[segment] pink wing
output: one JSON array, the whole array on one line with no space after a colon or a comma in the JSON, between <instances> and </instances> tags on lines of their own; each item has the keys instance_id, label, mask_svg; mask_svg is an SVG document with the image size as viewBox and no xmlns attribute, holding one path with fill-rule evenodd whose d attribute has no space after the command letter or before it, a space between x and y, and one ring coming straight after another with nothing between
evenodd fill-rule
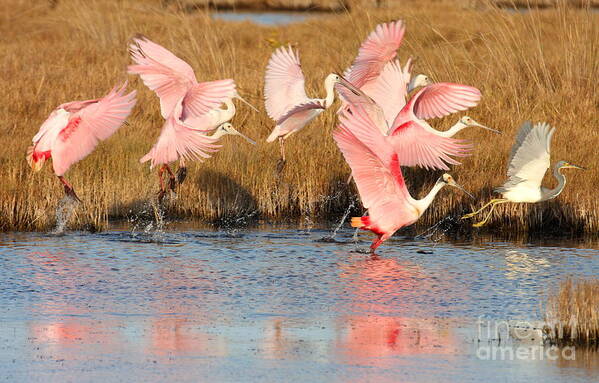
<instances>
[{"instance_id":1,"label":"pink wing","mask_svg":"<svg viewBox=\"0 0 599 383\"><path fill-rule=\"evenodd\" d=\"M379 76L385 65L396 57L399 48L402 42L405 31L403 21L399 20L397 21L383 24L379 24L363 43L360 48L357 56L348 72L349 74L349 81L359 88L363 86L367 83L374 80Z\"/></svg>"},{"instance_id":2,"label":"pink wing","mask_svg":"<svg viewBox=\"0 0 599 383\"><path fill-rule=\"evenodd\" d=\"M391 234L402 226L413 222L414 218L408 205L407 200L408 193L396 155L391 152L391 156L384 161L380 157L381 153L375 154L374 150L361 141L353 132L365 129L360 126L363 122L346 116L333 134L334 139L344 156L352 171L364 208L368 209L372 225L382 232ZM372 133L380 134L376 129Z\"/></svg>"},{"instance_id":3,"label":"pink wing","mask_svg":"<svg viewBox=\"0 0 599 383\"><path fill-rule=\"evenodd\" d=\"M279 120L287 111L296 105L304 103L309 100L305 92L305 83L304 76L302 72L298 53L294 51L291 47L281 47L274 52L270 59L266 70L265 81L265 104L268 115L275 121Z\"/></svg>"},{"instance_id":4,"label":"pink wing","mask_svg":"<svg viewBox=\"0 0 599 383\"><path fill-rule=\"evenodd\" d=\"M184 97L183 104L182 119L201 116L218 107L227 100L237 96L235 81L231 79L220 80L200 83L192 86Z\"/></svg>"},{"instance_id":5,"label":"pink wing","mask_svg":"<svg viewBox=\"0 0 599 383\"><path fill-rule=\"evenodd\" d=\"M364 85L361 90L372 98L374 102L382 108L388 127L392 124L394 120L406 103L408 82L405 81L405 75L398 60L387 63L379 76L374 80Z\"/></svg>"},{"instance_id":6,"label":"pink wing","mask_svg":"<svg viewBox=\"0 0 599 383\"><path fill-rule=\"evenodd\" d=\"M145 85L156 93L160 99L162 116L166 119L171 113L176 103L185 96L188 90L197 83L195 75L192 68L185 62L163 47L151 41L144 37L136 38L130 46L130 53L135 64L128 67L128 72L132 74L139 74Z\"/></svg>"},{"instance_id":7,"label":"pink wing","mask_svg":"<svg viewBox=\"0 0 599 383\"><path fill-rule=\"evenodd\" d=\"M166 120L162 128L161 133L156 143L148 153L140 159L141 163L151 160L151 169L157 165L166 164L180 159L191 160L195 159L199 160L211 157L208 153L217 151L222 145L215 144L213 139L198 130L186 127L181 123L182 103L178 102L171 114Z\"/></svg>"},{"instance_id":8,"label":"pink wing","mask_svg":"<svg viewBox=\"0 0 599 383\"><path fill-rule=\"evenodd\" d=\"M294 131L298 131L303 128L316 117L325 110L324 104L319 100L311 100L311 101L298 105L282 116L277 122L277 124L267 139L266 142L272 142L279 137L284 136Z\"/></svg>"},{"instance_id":9,"label":"pink wing","mask_svg":"<svg viewBox=\"0 0 599 383\"><path fill-rule=\"evenodd\" d=\"M361 90L346 81L343 80L334 86L342 101L342 106L338 112L348 111L351 115L351 107L363 109L368 115L370 119L379 130L381 134L386 135L389 129L383 109L371 98Z\"/></svg>"},{"instance_id":10,"label":"pink wing","mask_svg":"<svg viewBox=\"0 0 599 383\"><path fill-rule=\"evenodd\" d=\"M415 121L410 121L397 128L388 139L398 157L399 161L402 166L417 166L429 169L439 169L448 170L446 163L455 165L459 163L449 156L465 156L471 150L472 146L463 143L466 141L447 137L443 137L428 131Z\"/></svg>"},{"instance_id":11,"label":"pink wing","mask_svg":"<svg viewBox=\"0 0 599 383\"><path fill-rule=\"evenodd\" d=\"M276 123L279 125L283 124L285 121L294 116L297 116L301 114L307 114L302 112L318 110L325 110L326 108L325 104L322 100L318 99L314 99L297 105L293 107L279 118Z\"/></svg>"},{"instance_id":12,"label":"pink wing","mask_svg":"<svg viewBox=\"0 0 599 383\"><path fill-rule=\"evenodd\" d=\"M66 127L60 131L52 148L53 167L56 175L60 176L64 174L71 165L82 159L92 152L99 142L108 138L120 127L129 115L135 103L135 91L125 94L127 83L124 83L119 89L113 88L109 94L94 104L87 106L79 112L71 116Z\"/></svg>"},{"instance_id":13,"label":"pink wing","mask_svg":"<svg viewBox=\"0 0 599 383\"><path fill-rule=\"evenodd\" d=\"M423 88L414 95L402 111L412 112L418 119L424 119L439 118L460 111L466 110L477 105L481 98L481 94L479 90L473 87L459 84L447 83L434 83Z\"/></svg>"}]
</instances>

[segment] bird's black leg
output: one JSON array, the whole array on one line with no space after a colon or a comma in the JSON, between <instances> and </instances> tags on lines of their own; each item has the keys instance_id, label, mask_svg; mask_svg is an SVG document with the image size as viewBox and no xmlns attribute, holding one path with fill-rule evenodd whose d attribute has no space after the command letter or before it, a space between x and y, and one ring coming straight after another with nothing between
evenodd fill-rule
<instances>
[{"instance_id":1,"label":"bird's black leg","mask_svg":"<svg viewBox=\"0 0 599 383\"><path fill-rule=\"evenodd\" d=\"M184 166L180 166L178 170L177 171L176 177L177 181L178 184L182 184L186 178L187 174L187 168Z\"/></svg>"},{"instance_id":2,"label":"bird's black leg","mask_svg":"<svg viewBox=\"0 0 599 383\"><path fill-rule=\"evenodd\" d=\"M284 143L284 137L280 136L279 139L280 151L281 157L277 164L277 172L279 173L283 170L286 160L285 156Z\"/></svg>"}]
</instances>

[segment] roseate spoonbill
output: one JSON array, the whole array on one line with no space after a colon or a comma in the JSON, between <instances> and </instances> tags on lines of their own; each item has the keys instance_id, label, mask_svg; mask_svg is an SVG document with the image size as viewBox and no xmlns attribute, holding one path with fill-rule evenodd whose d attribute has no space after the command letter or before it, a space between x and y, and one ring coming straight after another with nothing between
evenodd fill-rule
<instances>
[{"instance_id":1,"label":"roseate spoonbill","mask_svg":"<svg viewBox=\"0 0 599 383\"><path fill-rule=\"evenodd\" d=\"M200 160L211 157L210 153L216 152L221 146L215 143L224 135L239 135L255 145L255 142L239 132L228 122L222 123L210 137L205 131L194 128L186 123L187 120L183 117L183 99L180 99L175 105L174 109L170 116L166 119L157 142L147 154L140 159L141 164L150 160L151 168L160 165L158 173L160 188L158 197L161 201L167 191L163 181L163 174L165 170L169 173L169 189L174 192L176 185L176 179L168 164L179 159L180 169L186 169L185 160ZM186 170L178 172L179 184L186 177Z\"/></svg>"},{"instance_id":2,"label":"roseate spoonbill","mask_svg":"<svg viewBox=\"0 0 599 383\"><path fill-rule=\"evenodd\" d=\"M410 57L402 69L399 59L395 60L398 50L401 45L406 30L402 20L379 24L361 45L357 56L354 60L351 67L345 71L344 76L349 82L373 99L382 109L389 126L405 104L408 93L418 87L431 84L427 76L420 74L412 78L413 59Z\"/></svg>"},{"instance_id":3,"label":"roseate spoonbill","mask_svg":"<svg viewBox=\"0 0 599 383\"><path fill-rule=\"evenodd\" d=\"M136 102L135 91L125 94L127 85L126 81L121 87L115 87L104 98L82 101L77 101L65 103L58 106L43 123L38 132L33 138L33 145L28 148L26 158L31 168L36 172L40 170L47 159L52 158L54 172L63 185L66 194L80 202L73 188L64 177L64 173L75 163L83 159L93 151L100 141L106 140L119 129L129 115Z\"/></svg>"},{"instance_id":4,"label":"roseate spoonbill","mask_svg":"<svg viewBox=\"0 0 599 383\"><path fill-rule=\"evenodd\" d=\"M489 206L492 208L484 219L472 226L479 227L485 224L490 217L496 205L509 202L522 203L533 203L545 201L555 198L563 191L567 180L561 173L561 169L584 169L583 167L564 161L557 162L554 166L553 174L558 183L556 187L551 189L541 186L544 175L550 166L550 143L555 130L546 123L538 123L533 126L531 122L526 121L521 127L511 151L507 173L508 179L502 186L495 189L494 191L501 194L503 198L493 199L478 210L466 215L462 219L473 217Z\"/></svg>"},{"instance_id":5,"label":"roseate spoonbill","mask_svg":"<svg viewBox=\"0 0 599 383\"><path fill-rule=\"evenodd\" d=\"M185 159L207 157L207 151L214 151L213 139L207 138L206 133L215 129L233 118L236 109L232 99L237 98L257 110L238 95L234 81L229 79L198 83L192 68L184 61L165 48L142 36L134 38L130 48L130 53L135 64L129 66L129 73L139 74L145 85L156 93L160 99L161 113L166 120L158 142L148 154L141 159L142 163L152 158L152 167L160 163L159 176L161 187L159 198L165 194L161 175L167 170L170 177L170 187L173 191L176 185L175 177L168 163L179 159L179 169L177 173L177 182L182 183L186 176ZM233 134L242 135L235 130ZM220 108L223 103L226 108Z\"/></svg>"},{"instance_id":6,"label":"roseate spoonbill","mask_svg":"<svg viewBox=\"0 0 599 383\"><path fill-rule=\"evenodd\" d=\"M463 117L447 131L437 131L424 120L436 117L442 117L452 113L465 110L477 104L480 99L481 95L478 89L464 85L443 82L430 84L419 90L397 114L392 125L388 128L384 110L373 100L367 95L349 82L342 79L338 84L347 88L350 92L339 92L350 104L361 105L365 111L381 132L386 131L385 138L393 147L398 156L401 166L417 166L425 168L449 170L447 164L460 164L452 156L465 156L471 150L471 145L467 145L462 141L451 137L466 127L474 126L479 127L498 133L500 132L480 124L467 116Z\"/></svg>"},{"instance_id":7,"label":"roseate spoonbill","mask_svg":"<svg viewBox=\"0 0 599 383\"><path fill-rule=\"evenodd\" d=\"M370 248L373 253L379 245L393 235L398 229L412 224L417 221L432 202L439 191L446 185L453 186L465 190L455 182L452 176L446 173L441 176L425 198L418 200L412 198L405 184L400 167L399 156L381 133L368 114L360 105L350 106L351 114L344 111L340 118L340 125L333 135L336 142L343 154L353 173L364 208L368 210L368 216L352 217L351 226L369 230L377 235Z\"/></svg>"},{"instance_id":8,"label":"roseate spoonbill","mask_svg":"<svg viewBox=\"0 0 599 383\"><path fill-rule=\"evenodd\" d=\"M285 163L284 141L291 135L299 131L326 109L331 106L334 101L334 86L340 79L339 75L332 73L327 76L324 82L326 93L325 99L309 98L306 94L304 85L305 81L300 64L299 54L289 46L277 49L272 55L267 66L265 77L265 104L268 115L276 122L276 126L268 137L266 142L274 142L278 137L280 145L281 164Z\"/></svg>"}]
</instances>

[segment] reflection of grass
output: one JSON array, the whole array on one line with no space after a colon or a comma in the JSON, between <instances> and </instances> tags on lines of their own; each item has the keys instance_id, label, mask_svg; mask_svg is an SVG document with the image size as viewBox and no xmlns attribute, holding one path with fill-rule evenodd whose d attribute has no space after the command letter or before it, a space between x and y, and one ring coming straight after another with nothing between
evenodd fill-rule
<instances>
[{"instance_id":1,"label":"reflection of grass","mask_svg":"<svg viewBox=\"0 0 599 383\"><path fill-rule=\"evenodd\" d=\"M487 199L492 186L502 182L508 150L518 127L523 119L546 120L558 127L553 149L554 160L565 159L591 167L590 172L570 172L566 191L554 202L535 206L515 205L498 208L503 220L493 222L505 228L531 230L548 225L569 230L596 231L599 227L599 207L594 189L599 182L594 148L599 145L597 122L599 59L599 14L565 9L514 14L497 10L485 11L458 9L446 5L413 3L396 8L358 10L354 13L323 17L277 29L212 20L203 12L177 14L141 0L103 1L63 0L52 10L44 3L10 0L0 24L0 47L3 54L0 119L0 229L42 229L53 223L52 212L63 193L49 166L33 175L24 158L28 143L50 111L61 102L100 96L126 76L128 38L139 32L163 44L192 64L200 81L234 76L240 87L240 93L253 103L261 107L264 68L271 53L268 39L275 35L278 41L287 41L300 48L308 95L323 96L322 82L329 71L342 71L352 60L361 41L378 22L404 17L408 26L406 40L400 52L403 61L410 55L418 56L417 71L429 74L435 80L462 82L480 87L484 96L481 105L468 113L476 119L506 133L500 137L473 128L459 135L477 142L475 153L452 171L461 184ZM288 162L281 177L275 173L278 145L261 142L255 148L231 137L224 139L225 148L203 164L191 164L189 181L182 186L172 215L213 219L247 210L248 200L262 217L276 218L306 215L326 216L346 209L353 188L340 188L349 171L330 136L336 118L333 107L296 136L291 137L286 145ZM157 177L137 161L153 145L162 124L156 96L131 76L131 87L139 90L139 101L127 125L66 174L84 202L75 218L79 226L89 222L101 227L109 217L127 216L130 206L155 194ZM264 139L274 125L264 113L253 113L242 105L232 123L253 138ZM449 212L463 209L464 195L447 190L440 195L422 221L434 223ZM408 172L414 195L422 195L438 175L423 178L423 171ZM458 119L458 115L434 124L443 130ZM342 191L340 199L325 198Z\"/></svg>"},{"instance_id":2,"label":"reflection of grass","mask_svg":"<svg viewBox=\"0 0 599 383\"><path fill-rule=\"evenodd\" d=\"M575 281L568 279L561 284L558 292L550 296L546 314L546 321L549 327L549 340L560 345L570 344L592 346L599 346L599 279Z\"/></svg>"}]
</instances>

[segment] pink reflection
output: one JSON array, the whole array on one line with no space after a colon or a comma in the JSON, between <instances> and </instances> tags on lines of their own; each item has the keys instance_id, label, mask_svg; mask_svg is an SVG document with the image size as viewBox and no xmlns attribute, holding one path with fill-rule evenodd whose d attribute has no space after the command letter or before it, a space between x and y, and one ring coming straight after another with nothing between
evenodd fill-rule
<instances>
[{"instance_id":1,"label":"pink reflection","mask_svg":"<svg viewBox=\"0 0 599 383\"><path fill-rule=\"evenodd\" d=\"M372 257L367 259L361 259L344 269L341 275L354 299L349 307L343 310L365 312L361 315L350 315L341 318L336 350L337 357L346 363L382 367L391 367L397 364L397 356L424 354L443 354L450 355L456 352L457 342L449 323L427 319L412 319L401 316L402 311L416 312L423 318L435 316L433 311L417 299L419 295L427 296L432 288L431 282L418 266L407 262L399 263L396 259Z\"/></svg>"}]
</instances>

